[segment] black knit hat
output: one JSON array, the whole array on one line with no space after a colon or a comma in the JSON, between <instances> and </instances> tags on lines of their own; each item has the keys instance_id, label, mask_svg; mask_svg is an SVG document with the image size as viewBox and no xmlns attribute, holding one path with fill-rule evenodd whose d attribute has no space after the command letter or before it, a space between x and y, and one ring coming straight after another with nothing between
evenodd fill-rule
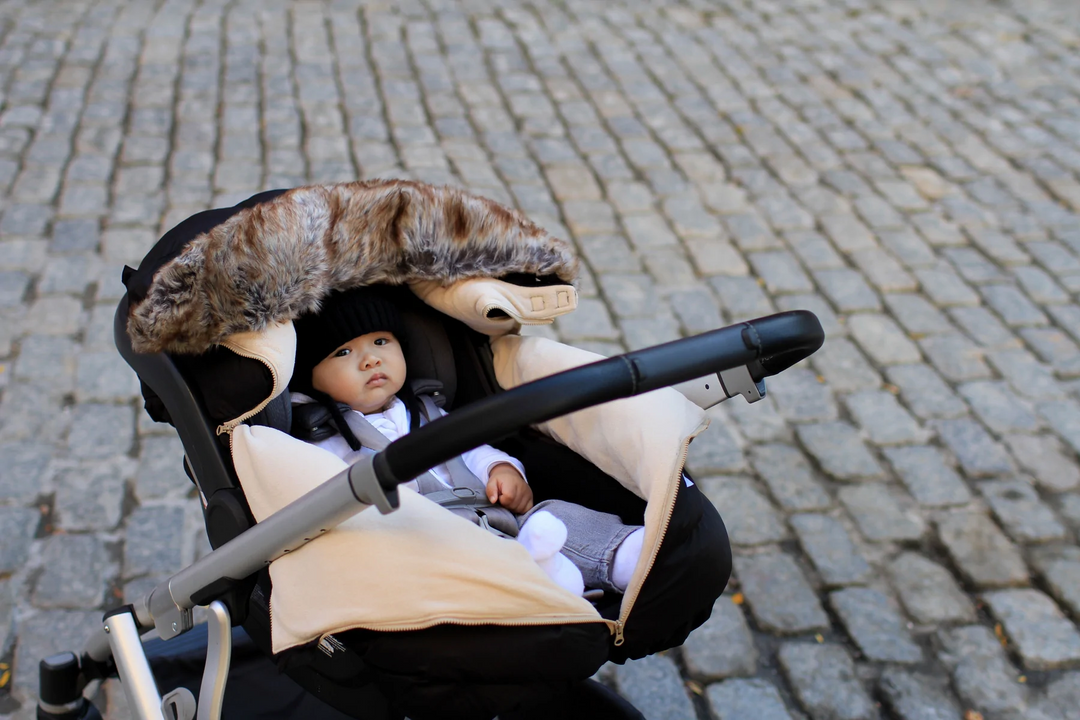
<instances>
[{"instance_id":1,"label":"black knit hat","mask_svg":"<svg viewBox=\"0 0 1080 720\"><path fill-rule=\"evenodd\" d=\"M297 337L296 362L290 387L310 395L312 372L317 365L336 349L352 339L372 332L385 331L392 332L401 343L404 336L402 319L395 305L381 289L364 286L349 290L332 293L324 299L318 312L305 314L293 322Z\"/></svg>"}]
</instances>

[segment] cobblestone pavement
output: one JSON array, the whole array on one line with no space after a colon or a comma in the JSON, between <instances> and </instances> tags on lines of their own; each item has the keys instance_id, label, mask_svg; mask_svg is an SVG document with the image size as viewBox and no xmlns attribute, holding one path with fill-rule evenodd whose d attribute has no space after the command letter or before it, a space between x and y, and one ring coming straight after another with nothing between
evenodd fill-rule
<instances>
[{"instance_id":1,"label":"cobblestone pavement","mask_svg":"<svg viewBox=\"0 0 1080 720\"><path fill-rule=\"evenodd\" d=\"M655 719L1072 718L1080 716L1080 346L1080 13L1074 0L724 0L559 2L443 0L372 2L3 0L0 7L0 657L0 714L30 719L38 657L77 646L105 609L191 561L206 546L174 433L143 416L134 377L111 347L110 330L122 263L136 263L164 229L194 212L239 200L263 188L391 175L456 184L518 207L557 234L574 238L586 263L579 311L555 324L559 339L614 354L774 311L809 307L825 323L829 342L811 361L772 380L766 402L719 407L712 429L694 444L689 465L727 520L735 549L735 580L709 620L681 649L602 673ZM111 683L102 692L112 718L123 716L123 697Z\"/></svg>"}]
</instances>

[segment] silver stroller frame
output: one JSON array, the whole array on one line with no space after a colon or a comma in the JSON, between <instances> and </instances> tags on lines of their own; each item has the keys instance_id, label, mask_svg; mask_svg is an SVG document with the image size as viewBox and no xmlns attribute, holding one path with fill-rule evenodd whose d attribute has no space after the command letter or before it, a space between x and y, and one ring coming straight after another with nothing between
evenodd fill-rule
<instances>
[{"instance_id":1,"label":"silver stroller frame","mask_svg":"<svg viewBox=\"0 0 1080 720\"><path fill-rule=\"evenodd\" d=\"M82 654L64 652L41 660L38 717L45 720L101 718L83 693L89 679L113 672L118 674L136 719L145 720L219 720L231 654L230 613L219 598L235 580L245 578L372 505L385 514L398 507L397 485L474 447L520 429L602 403L674 385L704 408L740 394L751 403L765 396L764 378L787 368L818 350L825 337L817 318L809 311L793 311L750 321L592 363L553 375L472 403L399 439L375 456L367 456L270 517L248 529L157 586L137 602L106 612L101 628L89 639ZM209 648L198 702L184 687L160 696L140 638L153 629L165 641L191 630L195 606L209 606ZM127 300L118 307L115 329L122 355L131 354L126 334Z\"/></svg>"}]
</instances>

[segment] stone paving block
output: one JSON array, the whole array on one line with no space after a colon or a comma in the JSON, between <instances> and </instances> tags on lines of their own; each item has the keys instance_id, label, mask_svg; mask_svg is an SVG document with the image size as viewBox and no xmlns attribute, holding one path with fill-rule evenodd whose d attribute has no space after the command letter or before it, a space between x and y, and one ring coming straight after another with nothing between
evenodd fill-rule
<instances>
[{"instance_id":1,"label":"stone paving block","mask_svg":"<svg viewBox=\"0 0 1080 720\"><path fill-rule=\"evenodd\" d=\"M766 291L771 294L778 293L790 293L811 292L815 289L812 282L802 269L794 256L784 250L780 252L748 253L747 258L755 272L765 283Z\"/></svg>"},{"instance_id":2,"label":"stone paving block","mask_svg":"<svg viewBox=\"0 0 1080 720\"><path fill-rule=\"evenodd\" d=\"M1080 549L1075 546L1055 546L1051 545L1034 551L1031 556L1033 566L1045 582L1047 587L1057 601L1075 618L1080 612Z\"/></svg>"},{"instance_id":3,"label":"stone paving block","mask_svg":"<svg viewBox=\"0 0 1080 720\"><path fill-rule=\"evenodd\" d=\"M864 656L869 660L899 663L916 663L922 661L922 652L904 627L904 620L891 606L888 597L875 589L855 587L834 591L829 596L830 604Z\"/></svg>"},{"instance_id":4,"label":"stone paving block","mask_svg":"<svg viewBox=\"0 0 1080 720\"><path fill-rule=\"evenodd\" d=\"M1043 697L1037 702L1032 704L1032 711L1040 713L1047 718L1067 718L1074 713L1080 702L1080 674L1074 671L1066 674L1062 677L1052 682L1047 686Z\"/></svg>"},{"instance_id":5,"label":"stone paving block","mask_svg":"<svg viewBox=\"0 0 1080 720\"><path fill-rule=\"evenodd\" d=\"M681 653L688 672L693 677L709 681L732 677L753 676L757 671L758 653L742 610L726 596L721 596L714 605L711 617L691 634L683 643Z\"/></svg>"},{"instance_id":6,"label":"stone paving block","mask_svg":"<svg viewBox=\"0 0 1080 720\"><path fill-rule=\"evenodd\" d=\"M943 513L934 520L939 538L956 567L967 582L981 588L1003 587L1027 584L1029 577L1028 571L1017 548L993 522L986 514L975 510L954 510Z\"/></svg>"},{"instance_id":7,"label":"stone paving block","mask_svg":"<svg viewBox=\"0 0 1080 720\"><path fill-rule=\"evenodd\" d=\"M1025 668L1032 670L1046 670L1073 665L1080 662L1080 633L1072 623L1068 621L1050 598L1037 590L1029 589L1012 589L985 593L983 597L995 617L1000 620L1010 641L1016 645Z\"/></svg>"},{"instance_id":8,"label":"stone paving block","mask_svg":"<svg viewBox=\"0 0 1080 720\"><path fill-rule=\"evenodd\" d=\"M814 478L808 460L798 449L785 444L767 444L750 447L750 457L754 468L762 478L776 502L784 509L790 511L808 511L828 508L832 503L830 496Z\"/></svg>"},{"instance_id":9,"label":"stone paving block","mask_svg":"<svg viewBox=\"0 0 1080 720\"><path fill-rule=\"evenodd\" d=\"M748 277L721 277L711 277L709 281L720 300L720 307L729 323L733 323L774 313L775 309L771 301L756 280Z\"/></svg>"},{"instance_id":10,"label":"stone paving block","mask_svg":"<svg viewBox=\"0 0 1080 720\"><path fill-rule=\"evenodd\" d=\"M1044 361L1050 364L1058 378L1071 378L1080 377L1080 348L1061 331L1051 328L1022 328L1019 333L1028 346Z\"/></svg>"},{"instance_id":11,"label":"stone paving block","mask_svg":"<svg viewBox=\"0 0 1080 720\"><path fill-rule=\"evenodd\" d=\"M734 679L711 685L707 689L706 696L713 713L721 720L791 720L791 716L775 686L764 680L757 679L745 680Z\"/></svg>"},{"instance_id":12,"label":"stone paving block","mask_svg":"<svg viewBox=\"0 0 1080 720\"><path fill-rule=\"evenodd\" d=\"M877 314L859 314L849 318L848 324L852 337L875 362L884 365L915 363L921 361L922 357L918 348L888 316Z\"/></svg>"},{"instance_id":13,"label":"stone paving block","mask_svg":"<svg viewBox=\"0 0 1080 720\"><path fill-rule=\"evenodd\" d=\"M718 275L743 276L749 274L749 267L746 261L740 253L734 246L727 242L716 240L689 240L685 244L690 256L698 270L703 276Z\"/></svg>"},{"instance_id":14,"label":"stone paving block","mask_svg":"<svg viewBox=\"0 0 1080 720\"><path fill-rule=\"evenodd\" d=\"M686 334L696 334L723 327L723 321L718 310L717 301L706 288L675 291L668 295L668 302L679 320Z\"/></svg>"},{"instance_id":15,"label":"stone paving block","mask_svg":"<svg viewBox=\"0 0 1080 720\"><path fill-rule=\"evenodd\" d=\"M141 501L171 497L178 498L185 496L194 488L183 467L184 449L178 437L174 434L162 437L152 437L142 440L135 480L135 495Z\"/></svg>"},{"instance_id":16,"label":"stone paving block","mask_svg":"<svg viewBox=\"0 0 1080 720\"><path fill-rule=\"evenodd\" d=\"M858 250L852 254L852 259L859 268L868 278L872 286L882 292L900 292L913 291L918 288L918 283L893 257L883 250L878 248Z\"/></svg>"},{"instance_id":17,"label":"stone paving block","mask_svg":"<svg viewBox=\"0 0 1080 720\"><path fill-rule=\"evenodd\" d=\"M1004 321L1007 325L1014 327L1047 325L1049 321L1045 314L1018 288L1008 285L995 285L980 286L980 291L986 302Z\"/></svg>"},{"instance_id":18,"label":"stone paving block","mask_svg":"<svg viewBox=\"0 0 1080 720\"><path fill-rule=\"evenodd\" d=\"M887 308L899 322L909 333L922 335L952 332L953 327L946 316L931 303L920 295L903 293L887 293L883 297Z\"/></svg>"},{"instance_id":19,"label":"stone paving block","mask_svg":"<svg viewBox=\"0 0 1080 720\"><path fill-rule=\"evenodd\" d=\"M1038 411L1048 422L1051 428L1075 450L1080 449L1080 410L1073 401L1062 401L1058 402L1046 402L1036 405Z\"/></svg>"},{"instance_id":20,"label":"stone paving block","mask_svg":"<svg viewBox=\"0 0 1080 720\"><path fill-rule=\"evenodd\" d=\"M786 242L809 270L839 269L846 267L843 259L824 237L814 231L794 231L783 234Z\"/></svg>"},{"instance_id":21,"label":"stone paving block","mask_svg":"<svg viewBox=\"0 0 1080 720\"><path fill-rule=\"evenodd\" d=\"M852 215L829 215L818 218L822 228L826 235L838 249L845 253L852 253L856 251L875 248L873 236L868 228L859 219Z\"/></svg>"},{"instance_id":22,"label":"stone paving block","mask_svg":"<svg viewBox=\"0 0 1080 720\"><path fill-rule=\"evenodd\" d=\"M970 247L958 247L943 250L942 254L949 260L963 278L969 282L978 286L990 282L1000 283L1005 281L1006 277L997 266L975 249ZM985 288L979 287L981 293Z\"/></svg>"},{"instance_id":23,"label":"stone paving block","mask_svg":"<svg viewBox=\"0 0 1080 720\"><path fill-rule=\"evenodd\" d=\"M0 506L0 535L6 539L0 546L0 575L7 575L19 569L27 559L32 540L41 521L41 513L36 509L20 507ZM0 643L0 651L5 649L3 643Z\"/></svg>"},{"instance_id":24,"label":"stone paving block","mask_svg":"<svg viewBox=\"0 0 1080 720\"><path fill-rule=\"evenodd\" d=\"M829 421L838 419L838 408L830 388L825 384L821 383L811 371L799 368L793 368L768 379L768 392L773 397L782 416L793 422Z\"/></svg>"},{"instance_id":25,"label":"stone paving block","mask_svg":"<svg viewBox=\"0 0 1080 720\"><path fill-rule=\"evenodd\" d=\"M931 425L945 444L959 460L963 470L969 477L978 478L1010 473L1015 469L1011 459L1001 445L995 441L980 424L971 419L936 420Z\"/></svg>"},{"instance_id":26,"label":"stone paving block","mask_svg":"<svg viewBox=\"0 0 1080 720\"><path fill-rule=\"evenodd\" d=\"M76 396L80 402L128 400L139 394L139 382L137 376L115 350L99 352L85 352L78 355L76 369Z\"/></svg>"},{"instance_id":27,"label":"stone paving block","mask_svg":"<svg viewBox=\"0 0 1080 720\"><path fill-rule=\"evenodd\" d=\"M144 506L135 510L126 520L126 539L123 555L123 577L130 578L145 574L166 574L180 570L183 566L185 543L185 514L180 506Z\"/></svg>"},{"instance_id":28,"label":"stone paving block","mask_svg":"<svg viewBox=\"0 0 1080 720\"><path fill-rule=\"evenodd\" d=\"M813 276L822 293L829 299L839 312L845 313L863 311L876 311L881 309L881 302L876 292L866 283L861 274L854 270L844 268L813 271Z\"/></svg>"},{"instance_id":29,"label":"stone paving block","mask_svg":"<svg viewBox=\"0 0 1080 720\"><path fill-rule=\"evenodd\" d=\"M1001 323L993 313L983 307L957 307L949 308L948 314L966 334L982 346L995 349L1020 347L1021 343L1014 333Z\"/></svg>"},{"instance_id":30,"label":"stone paving block","mask_svg":"<svg viewBox=\"0 0 1080 720\"><path fill-rule=\"evenodd\" d=\"M635 249L642 250L673 247L678 245L678 240L665 221L659 214L625 216L620 219Z\"/></svg>"},{"instance_id":31,"label":"stone paving block","mask_svg":"<svg viewBox=\"0 0 1080 720\"><path fill-rule=\"evenodd\" d=\"M967 407L952 390L932 368L924 364L891 366L886 369L886 379L899 389L901 398L915 415L923 419L961 417L967 413Z\"/></svg>"},{"instance_id":32,"label":"stone paving block","mask_svg":"<svg viewBox=\"0 0 1080 720\"><path fill-rule=\"evenodd\" d=\"M1074 460L1064 454L1061 442L1051 436L1009 435L1004 438L1011 452L1021 467L1031 473L1040 487L1051 492L1059 492L1075 489L1080 483L1080 470Z\"/></svg>"},{"instance_id":33,"label":"stone paving block","mask_svg":"<svg viewBox=\"0 0 1080 720\"><path fill-rule=\"evenodd\" d=\"M22 304L33 279L26 273L15 271L0 271L0 307L16 307Z\"/></svg>"},{"instance_id":34,"label":"stone paving block","mask_svg":"<svg viewBox=\"0 0 1080 720\"><path fill-rule=\"evenodd\" d=\"M53 451L51 447L37 442L11 443L0 443L0 502L24 505L34 500L38 495L48 491L47 478L47 471ZM0 407L7 411L6 405Z\"/></svg>"},{"instance_id":35,"label":"stone paving block","mask_svg":"<svg viewBox=\"0 0 1080 720\"><path fill-rule=\"evenodd\" d=\"M25 383L21 382L13 382L5 389L0 414L0 442L7 442L15 440L33 440L35 445L42 440L55 440L66 432L71 420L70 414L63 412L57 413L56 408L62 403L56 388L44 382Z\"/></svg>"},{"instance_id":36,"label":"stone paving block","mask_svg":"<svg viewBox=\"0 0 1080 720\"><path fill-rule=\"evenodd\" d=\"M709 473L728 473L746 471L747 463L741 447L723 421L713 421L708 430L700 435L691 443L686 465L692 474L703 475Z\"/></svg>"},{"instance_id":37,"label":"stone paving block","mask_svg":"<svg viewBox=\"0 0 1080 720\"><path fill-rule=\"evenodd\" d=\"M1057 400L1065 396L1061 385L1053 376L1052 372L1027 351L1018 349L999 350L986 353L986 357L994 368L1005 378L1019 395L1030 400ZM1040 404L1036 409L1042 409Z\"/></svg>"},{"instance_id":38,"label":"stone paving block","mask_svg":"<svg viewBox=\"0 0 1080 720\"><path fill-rule=\"evenodd\" d=\"M979 295L959 277L951 268L940 264L931 268L919 268L912 270L920 284L923 291L935 305L942 306L967 305L977 305L980 301Z\"/></svg>"},{"instance_id":39,"label":"stone paving block","mask_svg":"<svg viewBox=\"0 0 1080 720\"><path fill-rule=\"evenodd\" d=\"M884 697L886 703L901 720L961 720L961 711L959 705L941 679L890 667L883 672L878 683L879 691Z\"/></svg>"},{"instance_id":40,"label":"stone paving block","mask_svg":"<svg viewBox=\"0 0 1080 720\"><path fill-rule=\"evenodd\" d=\"M845 422L830 422L796 426L796 434L809 453L819 462L826 473L840 480L856 480L880 478L883 474L882 469L875 458L869 453L855 429Z\"/></svg>"},{"instance_id":41,"label":"stone paving block","mask_svg":"<svg viewBox=\"0 0 1080 720\"><path fill-rule=\"evenodd\" d=\"M964 482L946 461L942 452L936 448L927 446L884 448L883 453L895 470L908 491L921 505L932 507L942 507L966 504L971 498L971 494Z\"/></svg>"},{"instance_id":42,"label":"stone paving block","mask_svg":"<svg viewBox=\"0 0 1080 720\"><path fill-rule=\"evenodd\" d=\"M619 317L631 317L646 316L656 311L659 301L651 278L643 274L619 274L612 273L599 275L598 280L607 301L613 312Z\"/></svg>"},{"instance_id":43,"label":"stone paving block","mask_svg":"<svg viewBox=\"0 0 1080 720\"><path fill-rule=\"evenodd\" d=\"M125 500L125 491L133 470L134 463L128 458L111 458L66 466L57 472L55 480L56 494L54 511L56 527L67 532L114 529L120 522Z\"/></svg>"},{"instance_id":44,"label":"stone paving block","mask_svg":"<svg viewBox=\"0 0 1080 720\"><path fill-rule=\"evenodd\" d=\"M75 371L75 342L69 338L35 334L23 338L20 344L20 352L13 371L13 376L18 379L48 382L55 390L63 390L69 388L73 382Z\"/></svg>"},{"instance_id":45,"label":"stone paving block","mask_svg":"<svg viewBox=\"0 0 1080 720\"><path fill-rule=\"evenodd\" d=\"M774 402L769 395L752 405L748 403L725 403L722 412L736 422L740 434L750 441L755 442L768 442L787 439L791 436L786 422L778 413Z\"/></svg>"},{"instance_id":46,"label":"stone paving block","mask_svg":"<svg viewBox=\"0 0 1080 720\"><path fill-rule=\"evenodd\" d=\"M911 270L918 268L932 269L938 262L937 256L927 243L913 231L909 229L897 231L881 231L878 236L884 247L895 255L905 267ZM916 274L916 278L921 283L923 279Z\"/></svg>"},{"instance_id":47,"label":"stone paving block","mask_svg":"<svg viewBox=\"0 0 1080 720\"><path fill-rule=\"evenodd\" d=\"M861 533L870 541L918 541L925 533L925 524L919 515L902 496L878 482L842 488L837 495L855 520Z\"/></svg>"},{"instance_id":48,"label":"stone paving block","mask_svg":"<svg viewBox=\"0 0 1080 720\"><path fill-rule=\"evenodd\" d=\"M737 554L734 558L734 569L753 616L759 628L768 632L783 634L795 634L828 628L829 621L817 597L800 569L793 559L785 553L773 550L765 553L746 555Z\"/></svg>"},{"instance_id":49,"label":"stone paving block","mask_svg":"<svg viewBox=\"0 0 1080 720\"><path fill-rule=\"evenodd\" d=\"M916 553L904 552L889 563L888 571L901 603L908 614L915 622L923 624L974 622L976 609L954 580L948 570Z\"/></svg>"},{"instance_id":50,"label":"stone paving block","mask_svg":"<svg viewBox=\"0 0 1080 720\"><path fill-rule=\"evenodd\" d=\"M878 717L877 709L857 675L855 666L847 652L838 645L816 645L804 643L789 642L782 645L777 656L781 666L800 704L814 720L872 720Z\"/></svg>"},{"instance_id":51,"label":"stone paving block","mask_svg":"<svg viewBox=\"0 0 1080 720\"><path fill-rule=\"evenodd\" d=\"M1066 529L1056 518L1050 508L1042 502L1034 488L1028 483L1022 480L997 480L978 483L978 488L987 501L991 509L1011 537L1018 542L1027 543L1048 542L1054 540L1060 540L1066 538Z\"/></svg>"},{"instance_id":52,"label":"stone paving block","mask_svg":"<svg viewBox=\"0 0 1080 720\"><path fill-rule=\"evenodd\" d=\"M104 543L95 535L52 535L43 541L42 561L43 571L37 581L31 601L38 607L78 609L99 607L103 602L106 588L105 582L111 568Z\"/></svg>"},{"instance_id":53,"label":"stone paving block","mask_svg":"<svg viewBox=\"0 0 1080 720\"><path fill-rule=\"evenodd\" d=\"M1028 403L1014 395L1005 383L990 381L977 381L962 384L958 386L959 393L969 404L977 415L988 428L999 434L1016 433L1030 433L1038 431L1042 425L1038 417L1032 412Z\"/></svg>"},{"instance_id":54,"label":"stone paving block","mask_svg":"<svg viewBox=\"0 0 1080 720\"><path fill-rule=\"evenodd\" d=\"M637 660L631 660L615 669L615 683L618 691L646 717L661 720L696 720L697 716L680 676L678 668L670 657L661 655L653 655Z\"/></svg>"},{"instance_id":55,"label":"stone paving block","mask_svg":"<svg viewBox=\"0 0 1080 720\"><path fill-rule=\"evenodd\" d=\"M619 333L612 322L609 312L600 300L592 298L579 298L578 306L575 312L556 318L555 327L564 341L572 343L577 340L593 339L598 340L619 340Z\"/></svg>"},{"instance_id":56,"label":"stone paving block","mask_svg":"<svg viewBox=\"0 0 1080 720\"><path fill-rule=\"evenodd\" d=\"M832 587L862 583L868 580L871 570L869 565L856 548L842 524L835 519L826 515L814 514L797 514L791 516L789 522L805 552L811 560L824 584Z\"/></svg>"},{"instance_id":57,"label":"stone paving block","mask_svg":"<svg viewBox=\"0 0 1080 720\"><path fill-rule=\"evenodd\" d=\"M135 428L134 417L131 407L87 403L76 406L72 418L72 429L68 436L67 447L73 457L89 459L107 458L112 456L126 454L130 449L133 441Z\"/></svg>"},{"instance_id":58,"label":"stone paving block","mask_svg":"<svg viewBox=\"0 0 1080 720\"><path fill-rule=\"evenodd\" d=\"M742 212L742 213L723 215L722 220L728 234L739 248L745 252L757 250L766 250L776 248L779 244L775 236L760 216L754 212Z\"/></svg>"},{"instance_id":59,"label":"stone paving block","mask_svg":"<svg viewBox=\"0 0 1080 720\"><path fill-rule=\"evenodd\" d=\"M696 482L712 503L722 511L731 542L737 545L757 545L784 540L788 534L783 522L766 498L756 491L750 478L737 477L698 477Z\"/></svg>"},{"instance_id":60,"label":"stone paving block","mask_svg":"<svg viewBox=\"0 0 1080 720\"><path fill-rule=\"evenodd\" d=\"M1013 275L1031 299L1040 304L1054 304L1070 302L1070 295L1055 282L1051 276L1040 268L1030 265L1024 265L1010 269Z\"/></svg>"},{"instance_id":61,"label":"stone paving block","mask_svg":"<svg viewBox=\"0 0 1080 720\"><path fill-rule=\"evenodd\" d=\"M948 380L957 382L992 377L990 369L983 360L984 353L968 339L958 334L944 334L924 338L919 341L919 345L933 366Z\"/></svg>"},{"instance_id":62,"label":"stone paving block","mask_svg":"<svg viewBox=\"0 0 1080 720\"><path fill-rule=\"evenodd\" d=\"M974 709L983 713L1016 713L1015 717L1022 717L1021 712L1025 709L1027 693L1024 687L1016 681L1018 673L1009 663L999 642L990 629L980 626L965 626L938 632L938 637L942 646L938 656L950 671L954 685L960 697Z\"/></svg>"},{"instance_id":63,"label":"stone paving block","mask_svg":"<svg viewBox=\"0 0 1080 720\"><path fill-rule=\"evenodd\" d=\"M879 388L882 383L882 378L854 344L845 338L831 338L811 358L812 364L825 380L826 386L837 392L847 392L861 390L871 390Z\"/></svg>"},{"instance_id":64,"label":"stone paving block","mask_svg":"<svg viewBox=\"0 0 1080 720\"><path fill-rule=\"evenodd\" d=\"M38 685L39 663L41 659L55 653L82 647L89 636L101 626L102 611L46 610L37 612L19 621L15 652L12 685L24 692L30 689L35 697Z\"/></svg>"},{"instance_id":65,"label":"stone paving block","mask_svg":"<svg viewBox=\"0 0 1080 720\"><path fill-rule=\"evenodd\" d=\"M922 429L906 410L900 406L893 394L877 390L852 393L843 399L853 418L867 433L871 442L880 445L892 445L927 442L931 434Z\"/></svg>"}]
</instances>

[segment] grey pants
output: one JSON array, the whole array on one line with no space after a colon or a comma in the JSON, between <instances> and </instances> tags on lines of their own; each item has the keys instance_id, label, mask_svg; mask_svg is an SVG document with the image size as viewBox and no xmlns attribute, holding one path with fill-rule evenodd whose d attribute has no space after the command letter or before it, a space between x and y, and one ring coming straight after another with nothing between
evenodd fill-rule
<instances>
[{"instance_id":1,"label":"grey pants","mask_svg":"<svg viewBox=\"0 0 1080 720\"><path fill-rule=\"evenodd\" d=\"M607 591L619 593L623 591L614 586L611 577L616 550L625 539L640 526L626 526L618 516L589 509L583 506L559 500L546 500L536 505L526 514L518 517L519 526L524 524L532 514L545 509L560 520L567 526L567 540L561 552L582 572L585 588L601 588Z\"/></svg>"}]
</instances>

